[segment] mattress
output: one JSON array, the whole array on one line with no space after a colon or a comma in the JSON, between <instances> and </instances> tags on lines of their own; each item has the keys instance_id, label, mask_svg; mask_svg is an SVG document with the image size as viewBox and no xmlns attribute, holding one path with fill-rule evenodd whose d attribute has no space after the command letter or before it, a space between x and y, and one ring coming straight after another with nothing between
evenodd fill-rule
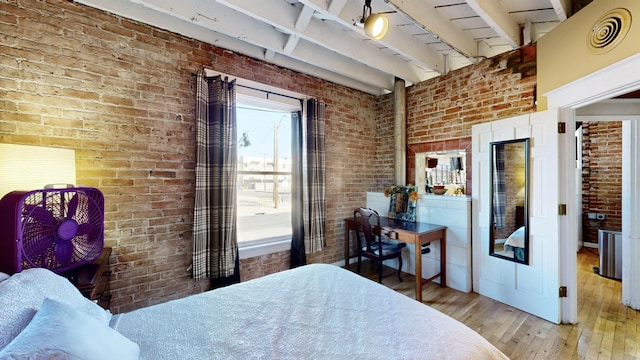
<instances>
[{"instance_id":1,"label":"mattress","mask_svg":"<svg viewBox=\"0 0 640 360\"><path fill-rule=\"evenodd\" d=\"M428 306L379 284L336 266L325 264L313 264L281 272L223 288L113 316L110 326L139 345L141 359L395 359L507 359L505 355L478 334L460 322Z\"/></svg>"}]
</instances>

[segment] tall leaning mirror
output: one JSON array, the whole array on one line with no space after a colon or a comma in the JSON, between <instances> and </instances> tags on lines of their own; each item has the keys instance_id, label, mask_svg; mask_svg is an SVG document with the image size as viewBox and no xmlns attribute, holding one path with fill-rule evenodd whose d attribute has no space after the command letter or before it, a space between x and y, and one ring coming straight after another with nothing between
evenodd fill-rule
<instances>
[{"instance_id":1,"label":"tall leaning mirror","mask_svg":"<svg viewBox=\"0 0 640 360\"><path fill-rule=\"evenodd\" d=\"M528 138L490 143L491 184L490 237L489 251L491 256L497 257L523 264L529 264L529 238L528 215L529 179L529 147L530 141Z\"/></svg>"}]
</instances>

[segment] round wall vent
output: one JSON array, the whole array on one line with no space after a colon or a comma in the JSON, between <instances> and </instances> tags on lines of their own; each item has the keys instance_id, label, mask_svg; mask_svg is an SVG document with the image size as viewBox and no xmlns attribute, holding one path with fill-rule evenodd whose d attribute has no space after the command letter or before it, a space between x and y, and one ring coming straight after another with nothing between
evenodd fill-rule
<instances>
[{"instance_id":1,"label":"round wall vent","mask_svg":"<svg viewBox=\"0 0 640 360\"><path fill-rule=\"evenodd\" d=\"M630 29L631 21L631 13L626 9L622 8L618 8L610 11L601 17L593 27L589 35L589 49L596 54L603 54L615 48L624 38Z\"/></svg>"}]
</instances>

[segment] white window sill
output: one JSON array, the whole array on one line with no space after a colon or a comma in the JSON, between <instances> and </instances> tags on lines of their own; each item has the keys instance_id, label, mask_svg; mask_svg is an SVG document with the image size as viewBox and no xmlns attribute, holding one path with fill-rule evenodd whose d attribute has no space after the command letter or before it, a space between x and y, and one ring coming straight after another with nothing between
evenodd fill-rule
<instances>
[{"instance_id":1,"label":"white window sill","mask_svg":"<svg viewBox=\"0 0 640 360\"><path fill-rule=\"evenodd\" d=\"M244 259L256 257L270 254L283 251L287 251L291 249L291 237L283 237L282 239L274 238L248 242L239 244L239 249L238 249L240 260Z\"/></svg>"}]
</instances>

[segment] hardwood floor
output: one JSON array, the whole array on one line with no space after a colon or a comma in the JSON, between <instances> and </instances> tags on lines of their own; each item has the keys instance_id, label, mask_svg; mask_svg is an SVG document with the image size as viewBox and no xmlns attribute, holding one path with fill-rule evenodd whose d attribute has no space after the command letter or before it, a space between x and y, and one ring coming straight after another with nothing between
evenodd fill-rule
<instances>
[{"instance_id":1,"label":"hardwood floor","mask_svg":"<svg viewBox=\"0 0 640 360\"><path fill-rule=\"evenodd\" d=\"M444 313L462 322L483 336L512 359L640 359L640 312L627 307L621 304L621 282L602 277L593 271L593 267L598 265L599 261L596 249L585 248L578 255L578 289L579 293L578 308L578 323L557 325L501 303L475 293L468 294L448 288L440 288L438 284L428 284L423 289L423 302ZM413 275L403 273L403 283L398 282L394 269L386 268L383 284L414 299L414 279ZM362 275L378 281L374 266L370 264L363 265ZM351 270L355 272L355 266L351 266Z\"/></svg>"}]
</instances>

